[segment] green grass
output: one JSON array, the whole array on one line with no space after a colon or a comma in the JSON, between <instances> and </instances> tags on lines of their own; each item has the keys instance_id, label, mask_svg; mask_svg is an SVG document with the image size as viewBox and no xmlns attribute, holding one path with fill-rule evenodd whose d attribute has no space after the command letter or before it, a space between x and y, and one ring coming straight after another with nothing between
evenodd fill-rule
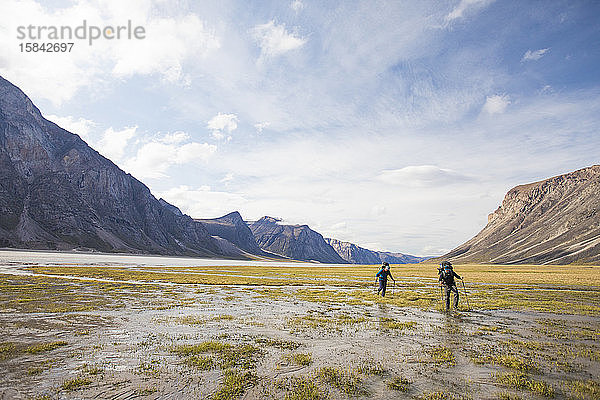
<instances>
[{"instance_id":1,"label":"green grass","mask_svg":"<svg viewBox=\"0 0 600 400\"><path fill-rule=\"evenodd\" d=\"M362 381L359 376L351 372L345 371L332 367L323 367L316 371L316 377L320 380L334 387L349 396L355 396L366 393L362 386Z\"/></svg>"},{"instance_id":2,"label":"green grass","mask_svg":"<svg viewBox=\"0 0 600 400\"><path fill-rule=\"evenodd\" d=\"M209 353L215 354L213 361L222 369L236 368L249 369L254 367L257 356L261 355L262 351L256 346L249 344L242 344L234 345L227 343L216 341L208 341L190 345L180 345L172 347L170 351L186 358L186 364L202 368L208 366L208 361L197 356Z\"/></svg>"},{"instance_id":3,"label":"green grass","mask_svg":"<svg viewBox=\"0 0 600 400\"><path fill-rule=\"evenodd\" d=\"M395 390L403 392L407 392L411 383L408 379L405 378L400 376L396 376L386 383L389 389Z\"/></svg>"},{"instance_id":4,"label":"green grass","mask_svg":"<svg viewBox=\"0 0 600 400\"><path fill-rule=\"evenodd\" d=\"M380 321L380 326L382 329L391 330L398 330L411 329L415 327L416 326L416 322L412 321L400 322L395 320L391 318L382 318Z\"/></svg>"},{"instance_id":5,"label":"green grass","mask_svg":"<svg viewBox=\"0 0 600 400\"><path fill-rule=\"evenodd\" d=\"M431 357L431 361L437 364L454 365L456 364L456 360L452 350L448 347L444 346L440 346L432 348L428 352L429 356Z\"/></svg>"},{"instance_id":6,"label":"green grass","mask_svg":"<svg viewBox=\"0 0 600 400\"><path fill-rule=\"evenodd\" d=\"M497 375L495 380L499 383L511 388L518 389L526 389L538 395L546 397L554 397L554 388L545 382L540 380L535 380L525 373L521 372L506 372Z\"/></svg>"},{"instance_id":7,"label":"green grass","mask_svg":"<svg viewBox=\"0 0 600 400\"><path fill-rule=\"evenodd\" d=\"M287 361L296 365L303 366L307 366L311 364L312 362L312 357L310 353L296 353L285 356L285 358Z\"/></svg>"},{"instance_id":8,"label":"green grass","mask_svg":"<svg viewBox=\"0 0 600 400\"><path fill-rule=\"evenodd\" d=\"M563 384L565 391L569 393L569 397L573 399L582 400L587 399L591 399L595 400L600 399L600 381L590 380L573 380L566 382Z\"/></svg>"},{"instance_id":9,"label":"green grass","mask_svg":"<svg viewBox=\"0 0 600 400\"><path fill-rule=\"evenodd\" d=\"M186 359L186 363L191 366L192 366L201 370L209 370L215 367L215 363L212 357L197 354L195 355L191 355Z\"/></svg>"},{"instance_id":10,"label":"green grass","mask_svg":"<svg viewBox=\"0 0 600 400\"><path fill-rule=\"evenodd\" d=\"M34 354L50 351L68 344L66 341L54 341L56 342L52 342L42 343L38 344L27 347L24 351L27 353Z\"/></svg>"},{"instance_id":11,"label":"green grass","mask_svg":"<svg viewBox=\"0 0 600 400\"><path fill-rule=\"evenodd\" d=\"M324 400L329 397L320 389L318 384L312 379L307 377L292 377L279 384L285 391L284 400Z\"/></svg>"},{"instance_id":12,"label":"green grass","mask_svg":"<svg viewBox=\"0 0 600 400\"><path fill-rule=\"evenodd\" d=\"M68 380L64 381L61 386L62 389L66 391L72 391L77 390L92 383L92 380L86 377L79 376Z\"/></svg>"},{"instance_id":13,"label":"green grass","mask_svg":"<svg viewBox=\"0 0 600 400\"><path fill-rule=\"evenodd\" d=\"M471 398L462 395L458 395L446 392L438 391L434 392L428 392L421 395L416 398L419 400L466 400Z\"/></svg>"},{"instance_id":14,"label":"green grass","mask_svg":"<svg viewBox=\"0 0 600 400\"><path fill-rule=\"evenodd\" d=\"M18 353L17 347L16 347L15 343L9 342L4 342L0 343L0 360L2 360L13 357Z\"/></svg>"},{"instance_id":15,"label":"green grass","mask_svg":"<svg viewBox=\"0 0 600 400\"><path fill-rule=\"evenodd\" d=\"M239 397L244 394L245 390L255 384L258 378L252 372L246 371L242 372L234 369L226 369L224 373L223 383L217 392L214 393L211 397L212 400L230 400Z\"/></svg>"}]
</instances>

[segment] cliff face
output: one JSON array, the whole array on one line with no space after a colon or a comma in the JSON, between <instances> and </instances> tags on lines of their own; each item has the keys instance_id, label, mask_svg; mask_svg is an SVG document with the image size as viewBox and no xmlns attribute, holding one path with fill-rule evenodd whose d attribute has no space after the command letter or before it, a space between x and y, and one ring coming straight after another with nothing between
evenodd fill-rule
<instances>
[{"instance_id":1,"label":"cliff face","mask_svg":"<svg viewBox=\"0 0 600 400\"><path fill-rule=\"evenodd\" d=\"M216 236L225 239L240 249L248 253L256 255L263 255L262 251L258 245L250 229L243 219L239 212L236 211L219 218L213 219L197 219L196 221L201 222L212 236Z\"/></svg>"},{"instance_id":2,"label":"cliff face","mask_svg":"<svg viewBox=\"0 0 600 400\"><path fill-rule=\"evenodd\" d=\"M113 252L134 252L176 255L227 256L202 224L185 215L174 212L170 204L159 202L145 185L96 152L77 136L44 119L38 110L21 90L0 76L0 246L21 248L62 249L84 248Z\"/></svg>"},{"instance_id":3,"label":"cliff face","mask_svg":"<svg viewBox=\"0 0 600 400\"><path fill-rule=\"evenodd\" d=\"M398 264L419 263L429 258L426 257L420 257L399 253L376 251L366 249L349 242L345 242L334 239L326 238L326 242L331 245L338 254L345 260L350 263L357 264L377 264L385 261L391 264Z\"/></svg>"},{"instance_id":4,"label":"cliff face","mask_svg":"<svg viewBox=\"0 0 600 400\"><path fill-rule=\"evenodd\" d=\"M499 208L488 217L488 224L479 234L443 257L461 262L563 264L574 262L600 262L600 165L593 166L538 182L515 187L508 192Z\"/></svg>"},{"instance_id":5,"label":"cliff face","mask_svg":"<svg viewBox=\"0 0 600 400\"><path fill-rule=\"evenodd\" d=\"M281 225L277 219L266 216L252 224L250 228L256 241L260 248L268 252L274 253L291 259L307 261L316 261L324 263L346 263L324 239L322 235L312 230L306 225Z\"/></svg>"}]
</instances>

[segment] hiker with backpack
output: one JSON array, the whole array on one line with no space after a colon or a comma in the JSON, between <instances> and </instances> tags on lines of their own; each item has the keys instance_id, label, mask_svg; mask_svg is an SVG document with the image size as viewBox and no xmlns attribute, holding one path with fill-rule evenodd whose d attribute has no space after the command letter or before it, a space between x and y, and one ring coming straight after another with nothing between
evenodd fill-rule
<instances>
[{"instance_id":1,"label":"hiker with backpack","mask_svg":"<svg viewBox=\"0 0 600 400\"><path fill-rule=\"evenodd\" d=\"M454 278L462 279L459 275L454 272L452 265L449 261L444 261L438 269L438 279L442 287L443 293L445 294L446 306L446 311L449 311L450 307L450 293L453 292L454 296L453 308L457 309L459 301L459 293Z\"/></svg>"},{"instance_id":2,"label":"hiker with backpack","mask_svg":"<svg viewBox=\"0 0 600 400\"><path fill-rule=\"evenodd\" d=\"M389 263L383 261L380 271L376 275L376 284L378 278L379 283L379 287L377 293L379 296L380 292L382 297L385 297L388 276L393 280L395 285L395 280L391 275Z\"/></svg>"}]
</instances>

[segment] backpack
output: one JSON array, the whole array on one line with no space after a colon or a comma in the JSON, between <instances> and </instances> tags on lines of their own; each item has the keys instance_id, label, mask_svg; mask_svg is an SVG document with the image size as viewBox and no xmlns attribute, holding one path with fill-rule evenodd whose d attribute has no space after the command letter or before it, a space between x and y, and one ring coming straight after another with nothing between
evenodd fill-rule
<instances>
[{"instance_id":1,"label":"backpack","mask_svg":"<svg viewBox=\"0 0 600 400\"><path fill-rule=\"evenodd\" d=\"M452 285L454 282L454 277L453 270L451 269L444 269L440 271L440 275L443 282L448 285Z\"/></svg>"}]
</instances>

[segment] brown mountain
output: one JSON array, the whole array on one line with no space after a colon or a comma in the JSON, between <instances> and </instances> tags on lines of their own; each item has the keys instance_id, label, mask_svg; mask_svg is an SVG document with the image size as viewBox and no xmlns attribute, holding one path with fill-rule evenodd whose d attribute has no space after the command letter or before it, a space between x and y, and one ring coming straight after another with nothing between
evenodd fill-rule
<instances>
[{"instance_id":1,"label":"brown mountain","mask_svg":"<svg viewBox=\"0 0 600 400\"><path fill-rule=\"evenodd\" d=\"M156 199L145 185L88 146L80 137L43 118L40 112L20 89L0 76L0 247L48 249L83 249L113 252L146 253L213 257L240 256L229 252L227 244L213 238L202 224L183 214L175 212L172 205Z\"/></svg>"},{"instance_id":2,"label":"brown mountain","mask_svg":"<svg viewBox=\"0 0 600 400\"><path fill-rule=\"evenodd\" d=\"M600 165L593 166L538 182L515 187L507 193L500 207L493 213L488 216L488 223L484 229L473 238L441 258L461 262L512 264L566 264L574 262L595 263L600 262Z\"/></svg>"}]
</instances>

